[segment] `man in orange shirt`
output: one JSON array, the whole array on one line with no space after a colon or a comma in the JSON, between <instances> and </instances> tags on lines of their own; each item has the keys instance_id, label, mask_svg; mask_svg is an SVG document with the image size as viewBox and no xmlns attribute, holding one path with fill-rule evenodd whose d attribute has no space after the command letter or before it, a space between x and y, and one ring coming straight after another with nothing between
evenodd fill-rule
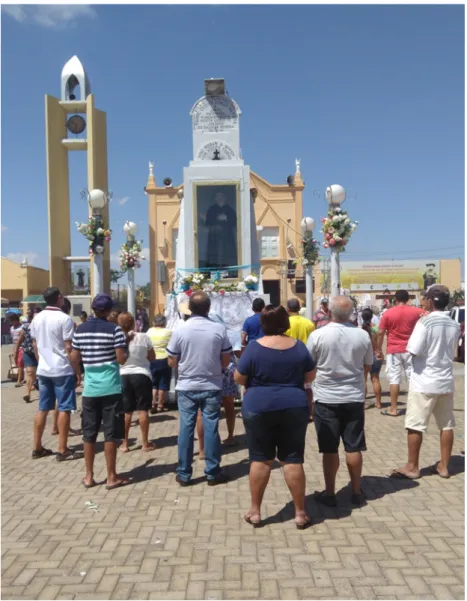
<instances>
[{"instance_id":1,"label":"man in orange shirt","mask_svg":"<svg viewBox=\"0 0 467 601\"><path fill-rule=\"evenodd\" d=\"M400 290L395 293L396 301L396 306L384 312L379 325L377 340L376 359L383 360L382 347L384 338L387 334L387 347L386 370L390 388L391 410L383 410L382 414L395 417L402 414L397 407L399 393L403 373L409 382L412 369L412 357L407 351L407 344L418 320L424 313L422 309L408 305L409 293L405 290Z\"/></svg>"}]
</instances>

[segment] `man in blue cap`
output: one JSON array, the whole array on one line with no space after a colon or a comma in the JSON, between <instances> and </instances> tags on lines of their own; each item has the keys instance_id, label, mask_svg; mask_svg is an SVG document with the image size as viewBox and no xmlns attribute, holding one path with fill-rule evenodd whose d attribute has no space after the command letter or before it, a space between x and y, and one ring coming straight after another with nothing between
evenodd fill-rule
<instances>
[{"instance_id":1,"label":"man in blue cap","mask_svg":"<svg viewBox=\"0 0 467 601\"><path fill-rule=\"evenodd\" d=\"M117 446L124 437L124 415L121 378L119 366L124 364L127 358L127 343L122 330L117 324L107 321L113 306L112 298L106 294L97 294L92 303L94 316L78 327L74 335L72 345L72 357L75 363L83 362L85 370L82 404L82 423L86 474L82 482L84 488L90 488L96 485L93 476L93 470L96 440L102 423L104 434L104 449L107 468L107 478L106 489L111 490L129 484L129 480L118 477L116 471Z\"/></svg>"}]
</instances>

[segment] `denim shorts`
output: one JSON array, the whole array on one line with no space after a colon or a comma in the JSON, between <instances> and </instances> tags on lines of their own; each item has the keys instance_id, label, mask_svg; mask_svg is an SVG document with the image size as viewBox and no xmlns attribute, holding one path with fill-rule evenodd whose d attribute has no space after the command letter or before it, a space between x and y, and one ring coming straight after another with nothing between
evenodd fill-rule
<instances>
[{"instance_id":1,"label":"denim shorts","mask_svg":"<svg viewBox=\"0 0 467 601\"><path fill-rule=\"evenodd\" d=\"M374 355L373 362L370 373L372 375L379 375L383 364L383 360L378 360Z\"/></svg>"},{"instance_id":2,"label":"denim shorts","mask_svg":"<svg viewBox=\"0 0 467 601\"><path fill-rule=\"evenodd\" d=\"M38 376L40 400L39 401L39 411L53 411L57 402L59 411L69 412L76 410L75 376L71 375L56 377Z\"/></svg>"},{"instance_id":3,"label":"denim shorts","mask_svg":"<svg viewBox=\"0 0 467 601\"><path fill-rule=\"evenodd\" d=\"M304 460L304 455L306 434L309 418L309 407L297 407L260 413L247 412L243 413L243 417L246 433L250 462L255 461L259 462L272 461L277 457L280 462L302 464Z\"/></svg>"},{"instance_id":4,"label":"denim shorts","mask_svg":"<svg viewBox=\"0 0 467 601\"><path fill-rule=\"evenodd\" d=\"M23 352L23 360L24 366L25 368L32 367L37 367L38 363L34 353L31 354L27 352Z\"/></svg>"},{"instance_id":5,"label":"denim shorts","mask_svg":"<svg viewBox=\"0 0 467 601\"><path fill-rule=\"evenodd\" d=\"M152 377L152 388L157 390L166 391L170 390L171 374L171 369L168 365L168 359L160 359L158 360L151 361L150 365L150 369Z\"/></svg>"}]
</instances>

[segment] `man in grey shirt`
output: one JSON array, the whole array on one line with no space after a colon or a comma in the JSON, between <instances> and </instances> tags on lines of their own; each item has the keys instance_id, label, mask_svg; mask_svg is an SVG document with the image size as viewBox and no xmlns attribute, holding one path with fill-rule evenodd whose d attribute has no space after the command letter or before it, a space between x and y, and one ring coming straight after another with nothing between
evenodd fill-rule
<instances>
[{"instance_id":1,"label":"man in grey shirt","mask_svg":"<svg viewBox=\"0 0 467 601\"><path fill-rule=\"evenodd\" d=\"M366 450L364 427L364 383L373 363L373 352L371 340L367 332L349 323L353 310L352 302L348 297L340 296L332 299L330 304L331 320L327 327L316 330L310 335L307 345L317 368L313 389L314 418L320 452L323 456L323 468L325 483L325 491L316 494L316 500L328 506L336 506L335 483L339 462L338 449L341 437L346 451L346 461L351 480L352 496L352 505L364 505L364 499L360 487L362 467L362 451Z\"/></svg>"},{"instance_id":2,"label":"man in grey shirt","mask_svg":"<svg viewBox=\"0 0 467 601\"><path fill-rule=\"evenodd\" d=\"M221 400L222 378L222 367L227 367L230 361L231 345L224 326L209 319L210 300L206 293L197 290L190 298L189 305L191 316L184 326L174 332L167 349L170 368L178 367L178 379L176 389L178 393L178 404L180 419L180 429L178 441L179 461L176 480L182 487L190 484L192 472L194 433L198 410L201 410L205 436L205 456L206 464L205 473L210 486L228 481L220 467L221 449L218 429Z\"/></svg>"}]
</instances>

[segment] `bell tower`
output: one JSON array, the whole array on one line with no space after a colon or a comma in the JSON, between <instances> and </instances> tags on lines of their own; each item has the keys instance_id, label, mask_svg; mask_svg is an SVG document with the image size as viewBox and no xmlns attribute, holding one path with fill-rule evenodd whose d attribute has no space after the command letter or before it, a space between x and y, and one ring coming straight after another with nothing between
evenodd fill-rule
<instances>
[{"instance_id":1,"label":"bell tower","mask_svg":"<svg viewBox=\"0 0 467 601\"><path fill-rule=\"evenodd\" d=\"M72 285L70 268L72 262L90 262L90 273L93 274L93 257L71 257L70 203L69 168L68 153L72 151L87 151L87 187L89 191L96 189L108 192L106 113L96 108L88 77L78 57L74 56L64 65L61 76L61 99L49 95L45 96L46 144L48 199L49 255L50 277L50 285L59 287L63 294L70 294ZM103 269L104 291L110 292L110 248L106 243L103 258ZM103 218L108 224L109 216L108 204L102 211ZM90 214L90 207L83 207L83 212ZM72 194L73 198L79 198L79 190ZM94 282L91 278L91 295L94 290Z\"/></svg>"}]
</instances>

